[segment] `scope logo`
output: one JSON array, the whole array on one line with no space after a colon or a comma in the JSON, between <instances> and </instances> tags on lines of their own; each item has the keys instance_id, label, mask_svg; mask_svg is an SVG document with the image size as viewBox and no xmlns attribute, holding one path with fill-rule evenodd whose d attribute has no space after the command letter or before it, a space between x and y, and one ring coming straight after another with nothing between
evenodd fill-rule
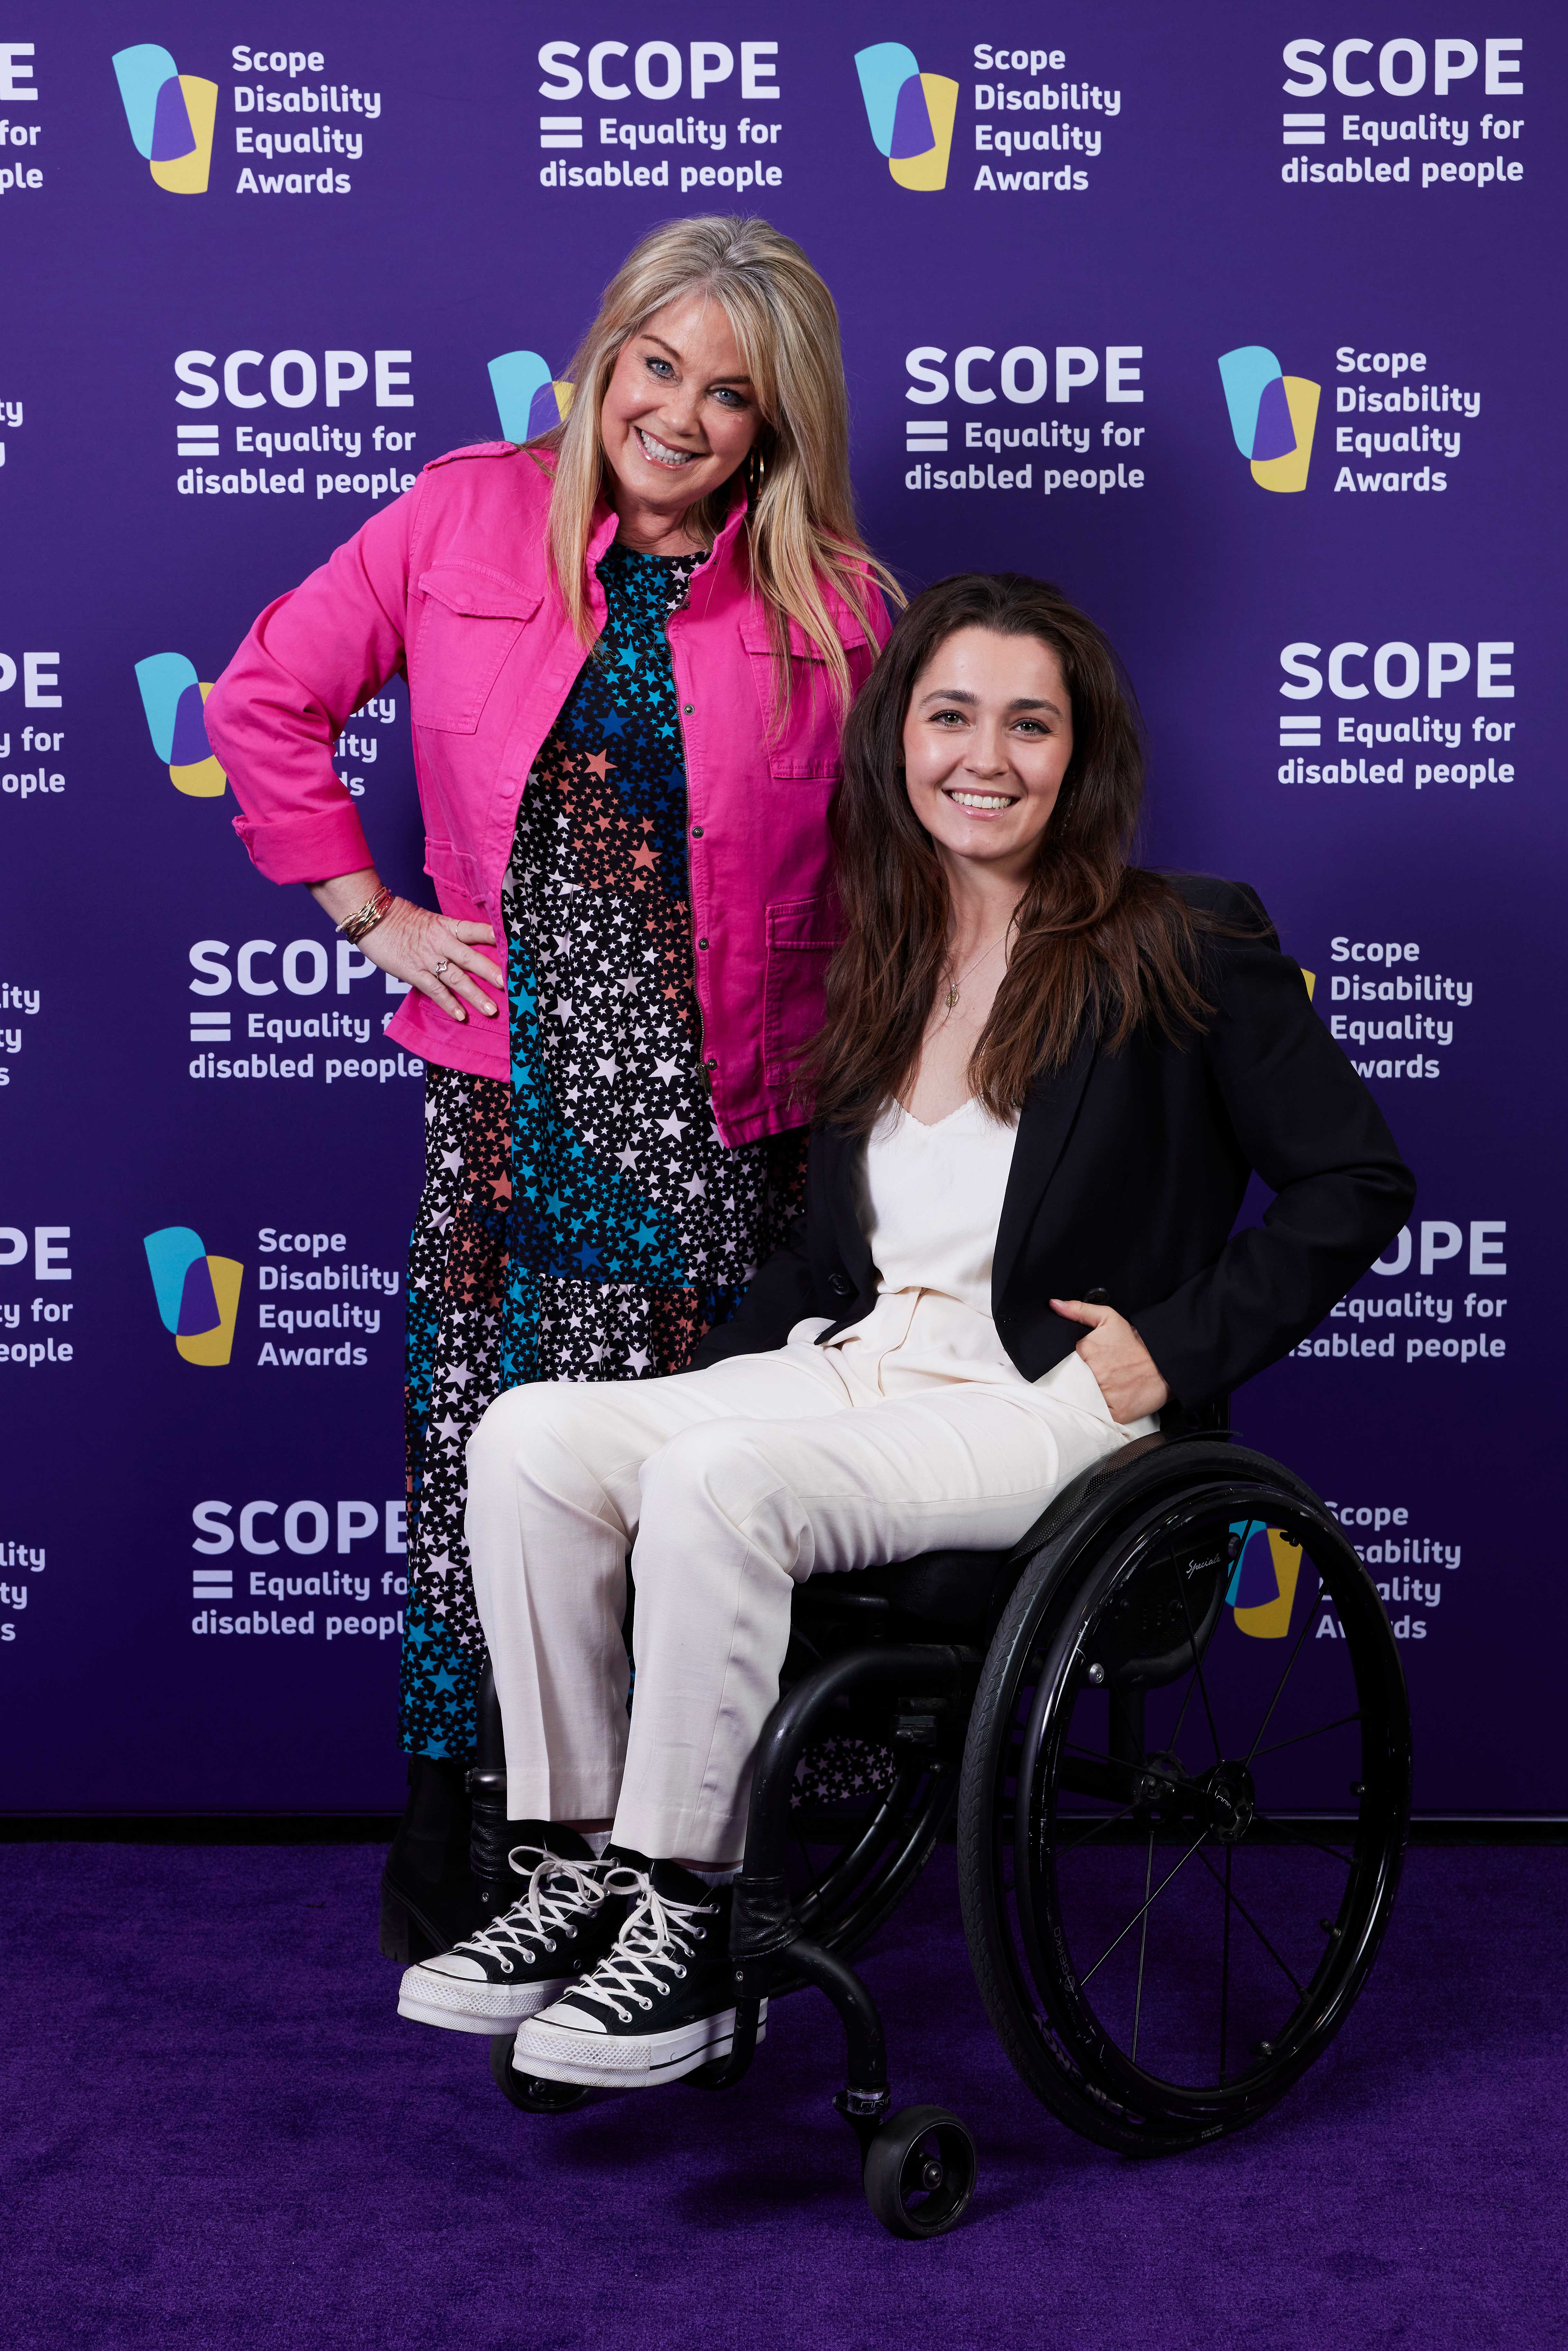
<instances>
[{"instance_id":1,"label":"scope logo","mask_svg":"<svg viewBox=\"0 0 1568 2351\"><path fill-rule=\"evenodd\" d=\"M930 192L944 190L949 163L959 86L955 79L921 72L914 53L902 43L883 42L856 52L855 62L873 144L887 160L892 178L905 189Z\"/></svg>"},{"instance_id":2,"label":"scope logo","mask_svg":"<svg viewBox=\"0 0 1568 2351\"><path fill-rule=\"evenodd\" d=\"M1306 487L1321 390L1320 384L1305 379L1284 376L1275 354L1262 346L1245 346L1221 355L1218 364L1234 439L1259 486L1272 492L1300 492Z\"/></svg>"},{"instance_id":3,"label":"scope logo","mask_svg":"<svg viewBox=\"0 0 1568 2351\"><path fill-rule=\"evenodd\" d=\"M1254 1638L1284 1638L1289 1631L1301 1561L1301 1547L1290 1541L1281 1530L1271 1529L1260 1520L1233 1521L1229 1531L1240 1546L1226 1599L1239 1631Z\"/></svg>"},{"instance_id":4,"label":"scope logo","mask_svg":"<svg viewBox=\"0 0 1568 2351\"><path fill-rule=\"evenodd\" d=\"M538 353L520 349L497 356L488 362L488 373L497 405L503 439L519 444L565 422L570 408L574 387L568 381L552 380L549 366Z\"/></svg>"},{"instance_id":5,"label":"scope logo","mask_svg":"<svg viewBox=\"0 0 1568 2351\"><path fill-rule=\"evenodd\" d=\"M199 1235L187 1227L169 1227L147 1235L143 1242L160 1317L166 1331L174 1336L177 1351L187 1363L208 1367L225 1366L230 1361L244 1270L241 1261L208 1254Z\"/></svg>"},{"instance_id":6,"label":"scope logo","mask_svg":"<svg viewBox=\"0 0 1568 2351\"><path fill-rule=\"evenodd\" d=\"M139 44L114 54L112 61L132 141L137 152L148 160L153 182L169 193L207 193L219 85L198 77L181 75L171 54L157 44Z\"/></svg>"},{"instance_id":7,"label":"scope logo","mask_svg":"<svg viewBox=\"0 0 1568 2351\"><path fill-rule=\"evenodd\" d=\"M226 776L212 751L204 723L204 701L213 689L211 682L199 682L194 667L185 656L170 651L137 661L135 672L152 745L158 757L168 764L171 781L178 791L190 797L219 797L225 791Z\"/></svg>"}]
</instances>

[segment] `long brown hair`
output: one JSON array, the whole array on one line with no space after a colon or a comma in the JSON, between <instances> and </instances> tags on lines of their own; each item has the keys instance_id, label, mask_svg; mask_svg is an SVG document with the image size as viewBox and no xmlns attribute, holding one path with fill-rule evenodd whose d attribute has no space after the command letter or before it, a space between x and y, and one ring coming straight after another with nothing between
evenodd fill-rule
<instances>
[{"instance_id":1,"label":"long brown hair","mask_svg":"<svg viewBox=\"0 0 1568 2351\"><path fill-rule=\"evenodd\" d=\"M1144 762L1137 704L1107 638L1056 587L1019 574L970 574L946 579L922 593L901 617L845 725L842 776L829 812L847 935L829 972L826 1024L810 1060L816 1113L863 1133L914 1071L949 946L950 898L942 859L908 801L902 737L915 685L948 636L967 627L1037 639L1056 652L1071 699L1074 748L1015 916L1012 953L969 1068L974 1093L996 1117L1019 1112L1038 1075L1064 1065L1087 1025L1112 1052L1149 1026L1178 1044L1191 1038L1211 1010L1200 988L1199 930L1210 928L1160 875L1127 863L1143 795Z\"/></svg>"}]
</instances>

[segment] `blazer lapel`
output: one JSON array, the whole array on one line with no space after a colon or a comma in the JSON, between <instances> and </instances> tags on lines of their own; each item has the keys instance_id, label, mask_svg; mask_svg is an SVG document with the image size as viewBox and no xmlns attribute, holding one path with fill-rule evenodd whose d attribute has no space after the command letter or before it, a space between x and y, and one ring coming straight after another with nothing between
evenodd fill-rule
<instances>
[{"instance_id":1,"label":"blazer lapel","mask_svg":"<svg viewBox=\"0 0 1568 2351\"><path fill-rule=\"evenodd\" d=\"M1087 1028L1066 1067L1036 1081L1020 1114L1012 1161L998 1230L991 1289L993 1313L1005 1295L1021 1249L1070 1135L1097 1052L1097 1036Z\"/></svg>"},{"instance_id":2,"label":"blazer lapel","mask_svg":"<svg viewBox=\"0 0 1568 2351\"><path fill-rule=\"evenodd\" d=\"M870 1248L861 1228L855 1207L854 1156L860 1142L836 1126L828 1123L818 1130L817 1140L822 1157L821 1178L824 1194L831 1207L832 1228L841 1262L860 1294L872 1287L873 1263Z\"/></svg>"}]
</instances>

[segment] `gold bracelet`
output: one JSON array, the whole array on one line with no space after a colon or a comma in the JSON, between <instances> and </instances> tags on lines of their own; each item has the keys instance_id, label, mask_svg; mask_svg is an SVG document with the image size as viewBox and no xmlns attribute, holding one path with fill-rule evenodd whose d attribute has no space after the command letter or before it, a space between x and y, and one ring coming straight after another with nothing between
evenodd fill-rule
<instances>
[{"instance_id":1,"label":"gold bracelet","mask_svg":"<svg viewBox=\"0 0 1568 2351\"><path fill-rule=\"evenodd\" d=\"M381 923L393 904L393 893L382 883L374 894L355 912L334 927L351 945L356 945Z\"/></svg>"}]
</instances>

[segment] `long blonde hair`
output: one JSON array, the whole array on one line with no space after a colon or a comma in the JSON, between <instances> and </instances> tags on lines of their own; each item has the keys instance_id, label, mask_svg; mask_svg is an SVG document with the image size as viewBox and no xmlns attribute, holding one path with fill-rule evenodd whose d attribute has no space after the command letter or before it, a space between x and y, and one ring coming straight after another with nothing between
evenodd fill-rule
<instances>
[{"instance_id":1,"label":"long blonde hair","mask_svg":"<svg viewBox=\"0 0 1568 2351\"><path fill-rule=\"evenodd\" d=\"M821 653L840 712L848 709L852 681L826 591L837 592L872 638L867 588L873 580L900 606L904 601L891 575L866 551L856 524L848 461L848 410L837 310L828 288L799 246L761 219L700 215L667 223L641 239L605 290L600 308L570 366L574 394L567 420L527 444L555 453L549 539L551 569L580 641L590 646L596 636L584 580L593 510L602 493L606 465L600 420L604 397L621 349L658 309L687 295L705 294L720 307L732 328L764 422L742 473L749 499L746 528L753 583L768 611L779 713L788 709L790 689L789 624L792 620ZM710 547L725 521L734 492L733 476L689 513L688 528Z\"/></svg>"}]
</instances>

